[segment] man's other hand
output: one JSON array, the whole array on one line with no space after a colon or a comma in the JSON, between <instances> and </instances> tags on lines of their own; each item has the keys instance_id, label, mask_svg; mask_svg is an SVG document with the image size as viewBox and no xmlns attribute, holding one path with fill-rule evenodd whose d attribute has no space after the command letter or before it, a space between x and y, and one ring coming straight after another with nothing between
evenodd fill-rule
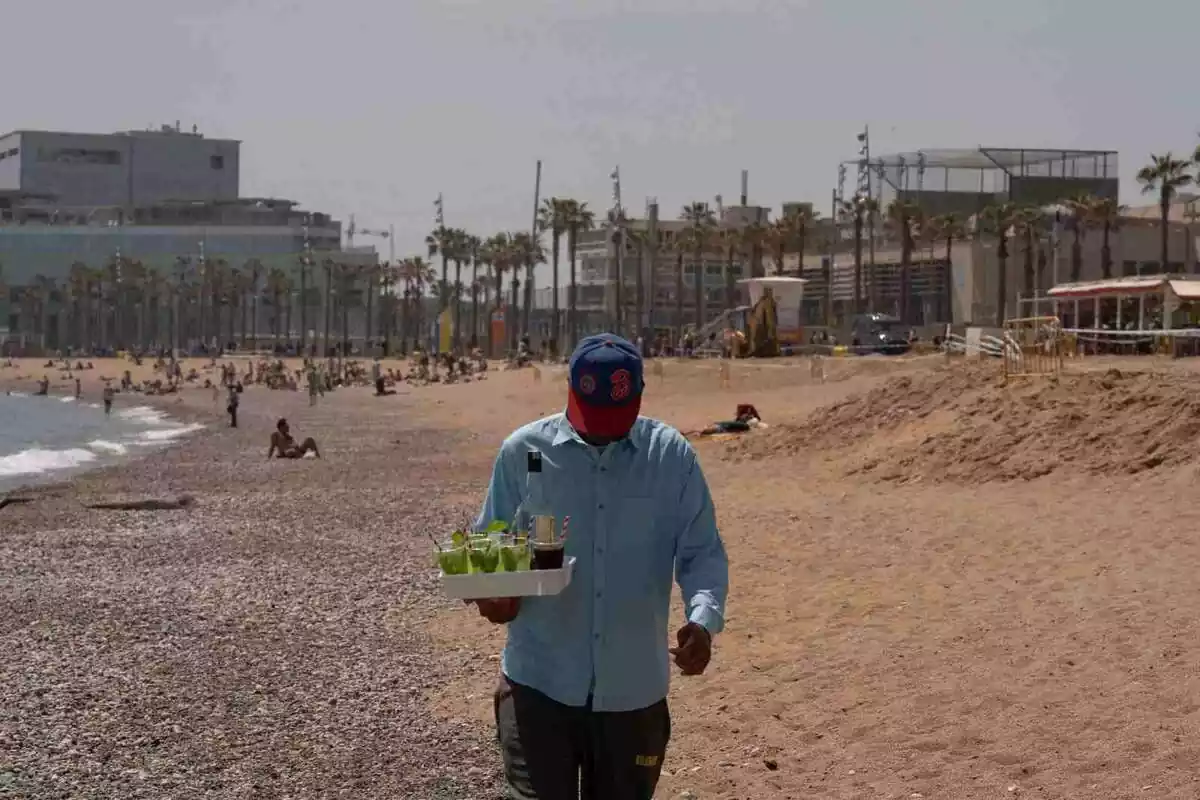
<instances>
[{"instance_id":1,"label":"man's other hand","mask_svg":"<svg viewBox=\"0 0 1200 800\"><path fill-rule=\"evenodd\" d=\"M669 649L670 654L674 656L675 664L681 668L683 675L697 675L702 674L708 665L711 658L711 636L705 628L697 623L689 622L677 632L678 647Z\"/></svg>"},{"instance_id":2,"label":"man's other hand","mask_svg":"<svg viewBox=\"0 0 1200 800\"><path fill-rule=\"evenodd\" d=\"M506 624L512 621L517 616L520 606L520 597L498 598L471 600L464 601L468 604L473 603L477 605L480 615L494 624Z\"/></svg>"}]
</instances>

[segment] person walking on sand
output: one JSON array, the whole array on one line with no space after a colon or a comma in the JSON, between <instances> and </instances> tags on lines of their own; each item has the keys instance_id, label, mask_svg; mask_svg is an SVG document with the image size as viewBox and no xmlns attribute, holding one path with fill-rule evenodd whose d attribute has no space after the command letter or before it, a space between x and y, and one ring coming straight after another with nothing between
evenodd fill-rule
<instances>
[{"instance_id":1,"label":"person walking on sand","mask_svg":"<svg viewBox=\"0 0 1200 800\"><path fill-rule=\"evenodd\" d=\"M644 383L642 357L633 344L610 333L582 339L569 361L566 411L520 427L504 441L496 460L477 526L514 518L518 512L572 519L564 556L575 559L572 582L557 596L474 600L482 617L508 627L494 711L507 781L517 798L548 800L582 797L598 800L639 800L654 796L672 726L667 705L670 655L685 676L702 674L710 662L712 637L723 629L729 563L716 524L712 499L694 450L679 432L659 421L639 416ZM673 576L683 591L685 621L675 634L676 647L668 648L668 619Z\"/></svg>"},{"instance_id":2,"label":"person walking on sand","mask_svg":"<svg viewBox=\"0 0 1200 800\"><path fill-rule=\"evenodd\" d=\"M238 409L240 400L238 393L238 387L234 385L229 385L228 392L227 411L230 417L230 428L238 428Z\"/></svg>"}]
</instances>

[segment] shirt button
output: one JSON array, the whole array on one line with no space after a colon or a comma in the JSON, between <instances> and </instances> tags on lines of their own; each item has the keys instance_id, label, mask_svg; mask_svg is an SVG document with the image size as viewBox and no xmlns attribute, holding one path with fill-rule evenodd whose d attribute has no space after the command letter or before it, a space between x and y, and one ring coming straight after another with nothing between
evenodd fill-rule
<instances>
[{"instance_id":1,"label":"shirt button","mask_svg":"<svg viewBox=\"0 0 1200 800\"><path fill-rule=\"evenodd\" d=\"M598 599L602 597L602 591L597 591L596 594L596 598Z\"/></svg>"},{"instance_id":2,"label":"shirt button","mask_svg":"<svg viewBox=\"0 0 1200 800\"><path fill-rule=\"evenodd\" d=\"M600 634L597 633L593 635L595 640L599 640L600 638Z\"/></svg>"},{"instance_id":3,"label":"shirt button","mask_svg":"<svg viewBox=\"0 0 1200 800\"><path fill-rule=\"evenodd\" d=\"M601 503L597 505L599 509L603 509L604 508L604 504Z\"/></svg>"},{"instance_id":4,"label":"shirt button","mask_svg":"<svg viewBox=\"0 0 1200 800\"><path fill-rule=\"evenodd\" d=\"M600 470L601 472L605 472L607 471L606 467L601 467Z\"/></svg>"}]
</instances>

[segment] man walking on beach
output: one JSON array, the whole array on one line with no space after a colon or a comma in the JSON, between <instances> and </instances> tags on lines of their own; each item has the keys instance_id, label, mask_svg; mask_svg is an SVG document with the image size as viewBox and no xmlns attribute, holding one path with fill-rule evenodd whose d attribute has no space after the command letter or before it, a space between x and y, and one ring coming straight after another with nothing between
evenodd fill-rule
<instances>
[{"instance_id":1,"label":"man walking on beach","mask_svg":"<svg viewBox=\"0 0 1200 800\"><path fill-rule=\"evenodd\" d=\"M717 529L711 496L693 449L679 433L663 423L638 416L644 384L642 359L634 344L612 334L584 338L570 359L567 411L521 427L505 441L496 460L478 526L497 520L513 521L519 506L526 514L571 518L565 557L576 559L572 581L558 596L476 600L480 614L495 624L510 624L494 708L507 779L517 798L548 800L582 797L594 800L642 800L653 796L671 731L667 700L670 654L684 675L700 675L710 662L712 637L723 628L728 576L727 557ZM675 634L676 647L668 649L668 622L672 577L678 580L685 604L685 623Z\"/></svg>"}]
</instances>

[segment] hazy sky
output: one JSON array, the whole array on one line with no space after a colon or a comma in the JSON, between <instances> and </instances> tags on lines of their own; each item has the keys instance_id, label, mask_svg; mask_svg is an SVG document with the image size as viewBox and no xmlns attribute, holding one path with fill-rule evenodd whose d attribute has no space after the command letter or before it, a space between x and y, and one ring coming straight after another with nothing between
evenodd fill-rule
<instances>
[{"instance_id":1,"label":"hazy sky","mask_svg":"<svg viewBox=\"0 0 1200 800\"><path fill-rule=\"evenodd\" d=\"M825 210L839 160L856 156L855 133L869 122L874 152L980 145L1119 149L1124 202L1141 202L1132 176L1151 152L1190 153L1198 142L1200 110L1195 101L1200 1L1148 0L1139 3L1086 0L606 0L204 0L123 0L59 3L0 0L0 49L6 66L0 127L108 131L179 121L208 135L242 139L242 194L284 196L370 227L396 226L398 255L421 251L439 190L445 197L447 223L484 234L530 225L535 160L544 162L542 194L579 197L601 211L609 205L611 169L620 164L624 204L638 214L651 194L671 216L687 201L737 198L740 169L750 170L750 202L777 207L783 200L810 200Z\"/></svg>"}]
</instances>

